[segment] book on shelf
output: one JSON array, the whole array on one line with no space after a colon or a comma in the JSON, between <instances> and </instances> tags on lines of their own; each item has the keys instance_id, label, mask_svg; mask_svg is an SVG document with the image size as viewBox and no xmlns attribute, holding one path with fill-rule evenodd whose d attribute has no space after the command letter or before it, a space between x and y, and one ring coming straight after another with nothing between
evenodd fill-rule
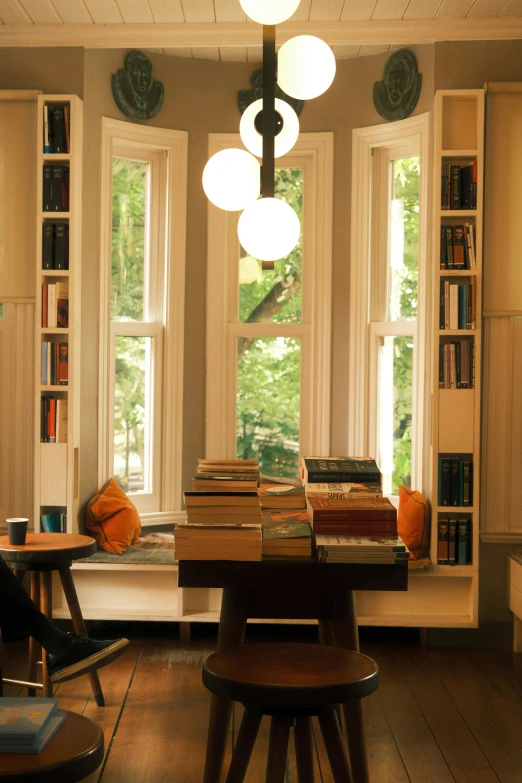
<instances>
[{"instance_id":1,"label":"book on shelf","mask_svg":"<svg viewBox=\"0 0 522 783\"><path fill-rule=\"evenodd\" d=\"M41 344L41 384L45 386L48 385L62 385L66 386L68 383L68 343L57 341L47 341L43 340Z\"/></svg>"},{"instance_id":2,"label":"book on shelf","mask_svg":"<svg viewBox=\"0 0 522 783\"><path fill-rule=\"evenodd\" d=\"M67 164L57 163L53 164L43 163L42 202L42 210L45 212L65 212L69 211L70 180L70 169Z\"/></svg>"},{"instance_id":3,"label":"book on shelf","mask_svg":"<svg viewBox=\"0 0 522 783\"><path fill-rule=\"evenodd\" d=\"M68 439L68 400L64 398L58 398L56 406L56 443L67 443Z\"/></svg>"},{"instance_id":4,"label":"book on shelf","mask_svg":"<svg viewBox=\"0 0 522 783\"><path fill-rule=\"evenodd\" d=\"M474 387L474 372L475 368L474 357L474 344L468 340L462 340L442 343L439 346L439 389L469 389Z\"/></svg>"},{"instance_id":5,"label":"book on shelf","mask_svg":"<svg viewBox=\"0 0 522 783\"><path fill-rule=\"evenodd\" d=\"M470 163L463 164L455 163L450 164L446 163L442 163L441 178L441 210L457 210L476 209L477 205L477 184L478 176L477 161L475 160Z\"/></svg>"},{"instance_id":6,"label":"book on shelf","mask_svg":"<svg viewBox=\"0 0 522 783\"><path fill-rule=\"evenodd\" d=\"M294 556L305 557L310 557L312 553L312 533L309 518L305 511L296 510L292 513L273 510L263 511L262 531L263 535L262 554L277 557L290 557Z\"/></svg>"},{"instance_id":7,"label":"book on shelf","mask_svg":"<svg viewBox=\"0 0 522 783\"><path fill-rule=\"evenodd\" d=\"M439 516L438 520L437 537L438 541L437 554L437 563L440 565L471 565L471 518L468 517L464 518Z\"/></svg>"},{"instance_id":8,"label":"book on shelf","mask_svg":"<svg viewBox=\"0 0 522 783\"><path fill-rule=\"evenodd\" d=\"M376 497L382 497L382 488L380 483L333 482L320 482L316 483L309 483L305 485L305 494L307 498L316 495L335 498L354 497L363 497L367 496Z\"/></svg>"},{"instance_id":9,"label":"book on shelf","mask_svg":"<svg viewBox=\"0 0 522 783\"><path fill-rule=\"evenodd\" d=\"M263 484L258 489L258 493L262 508L267 509L289 508L298 509L306 509L305 489L303 485L296 486L289 484L277 484L273 485L267 484Z\"/></svg>"},{"instance_id":10,"label":"book on shelf","mask_svg":"<svg viewBox=\"0 0 522 783\"><path fill-rule=\"evenodd\" d=\"M301 457L301 476L303 484L323 482L363 482L381 483L381 473L374 459L369 457L334 457L325 456L321 457Z\"/></svg>"},{"instance_id":11,"label":"book on shelf","mask_svg":"<svg viewBox=\"0 0 522 783\"><path fill-rule=\"evenodd\" d=\"M44 104L43 109L43 131L44 135L43 144L43 151L46 155L50 153L61 154L70 153L70 112L68 104Z\"/></svg>"},{"instance_id":12,"label":"book on shelf","mask_svg":"<svg viewBox=\"0 0 522 783\"><path fill-rule=\"evenodd\" d=\"M53 269L60 270L69 270L69 227L68 223L54 223L54 242Z\"/></svg>"},{"instance_id":13,"label":"book on shelf","mask_svg":"<svg viewBox=\"0 0 522 783\"><path fill-rule=\"evenodd\" d=\"M64 516L63 512L56 511L40 515L40 523L42 531L48 533L60 533L65 532L64 521Z\"/></svg>"},{"instance_id":14,"label":"book on shelf","mask_svg":"<svg viewBox=\"0 0 522 783\"><path fill-rule=\"evenodd\" d=\"M59 328L68 328L69 324L69 290L68 281L60 281L56 283L56 318L57 322L56 326Z\"/></svg>"},{"instance_id":15,"label":"book on shelf","mask_svg":"<svg viewBox=\"0 0 522 783\"><path fill-rule=\"evenodd\" d=\"M462 283L451 282L447 280L441 279L440 284L439 311L439 328L443 330L476 329L476 279L473 275L470 282Z\"/></svg>"},{"instance_id":16,"label":"book on shelf","mask_svg":"<svg viewBox=\"0 0 522 783\"><path fill-rule=\"evenodd\" d=\"M473 465L471 457L451 456L446 455L444 456L439 455L438 462L438 506L472 506L473 481Z\"/></svg>"},{"instance_id":17,"label":"book on shelf","mask_svg":"<svg viewBox=\"0 0 522 783\"><path fill-rule=\"evenodd\" d=\"M47 395L42 395L40 400L41 410L40 441L44 443L67 443L67 400L54 397Z\"/></svg>"}]
</instances>

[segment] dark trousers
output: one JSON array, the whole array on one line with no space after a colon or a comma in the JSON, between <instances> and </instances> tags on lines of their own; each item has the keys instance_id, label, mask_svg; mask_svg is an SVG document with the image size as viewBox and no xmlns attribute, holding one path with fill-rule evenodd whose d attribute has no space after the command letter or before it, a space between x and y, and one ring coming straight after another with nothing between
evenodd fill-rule
<instances>
[{"instance_id":1,"label":"dark trousers","mask_svg":"<svg viewBox=\"0 0 522 783\"><path fill-rule=\"evenodd\" d=\"M39 640L55 627L41 612L28 595L18 579L0 555L0 628L3 641L10 642L31 636Z\"/></svg>"}]
</instances>

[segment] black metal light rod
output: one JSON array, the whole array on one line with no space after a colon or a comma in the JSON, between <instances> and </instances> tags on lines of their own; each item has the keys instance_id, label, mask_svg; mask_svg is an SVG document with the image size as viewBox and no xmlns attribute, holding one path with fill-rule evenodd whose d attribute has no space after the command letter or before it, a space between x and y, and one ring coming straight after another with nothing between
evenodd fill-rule
<instances>
[{"instance_id":1,"label":"black metal light rod","mask_svg":"<svg viewBox=\"0 0 522 783\"><path fill-rule=\"evenodd\" d=\"M275 25L263 25L263 103L262 126L262 158L261 191L262 197L274 197L274 168L275 107L276 64L275 41ZM274 262L262 261L262 269L274 269Z\"/></svg>"}]
</instances>

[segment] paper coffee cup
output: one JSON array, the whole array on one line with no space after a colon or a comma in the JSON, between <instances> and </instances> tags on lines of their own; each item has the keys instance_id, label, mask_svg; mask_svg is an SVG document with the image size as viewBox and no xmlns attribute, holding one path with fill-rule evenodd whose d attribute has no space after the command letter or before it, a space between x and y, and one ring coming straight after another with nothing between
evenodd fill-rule
<instances>
[{"instance_id":1,"label":"paper coffee cup","mask_svg":"<svg viewBox=\"0 0 522 783\"><path fill-rule=\"evenodd\" d=\"M6 520L8 528L9 543L12 545L16 545L20 546L25 544L28 524L28 518L9 518Z\"/></svg>"}]
</instances>

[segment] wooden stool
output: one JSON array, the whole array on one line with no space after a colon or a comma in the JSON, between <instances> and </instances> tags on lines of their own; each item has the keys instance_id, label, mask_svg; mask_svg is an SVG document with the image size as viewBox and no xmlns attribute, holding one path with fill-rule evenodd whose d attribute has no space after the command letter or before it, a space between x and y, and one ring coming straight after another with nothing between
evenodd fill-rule
<instances>
[{"instance_id":1,"label":"wooden stool","mask_svg":"<svg viewBox=\"0 0 522 783\"><path fill-rule=\"evenodd\" d=\"M342 739L336 708L342 703L363 698L375 690L378 684L378 666L372 659L360 653L342 648L309 644L250 644L214 653L208 657L203 665L203 683L213 693L231 700L242 702L245 710L227 777L225 783L243 783L261 720L262 715L272 715L268 755L266 783L282 783L285 772L290 725L294 727L294 737L299 783L313 783L313 758L310 717L317 715L335 783L353 783L347 752Z\"/></svg>"},{"instance_id":2,"label":"wooden stool","mask_svg":"<svg viewBox=\"0 0 522 783\"><path fill-rule=\"evenodd\" d=\"M97 549L94 539L88 536L59 533L28 533L25 546L16 546L9 544L8 536L0 536L0 553L5 560L12 563L17 576L21 581L26 570L30 572L30 594L32 599L44 614L52 620L52 571L58 571L71 616L75 632L86 635L86 629L70 569L72 561L92 555ZM45 657L36 641L30 636L29 643L29 672L27 681L3 679L5 683L27 686L29 695L35 696L36 688L43 689L43 696L53 696L53 687L47 672ZM89 676L97 706L106 706L97 672L89 672ZM36 668L41 656L43 670L42 683L36 681Z\"/></svg>"},{"instance_id":3,"label":"wooden stool","mask_svg":"<svg viewBox=\"0 0 522 783\"><path fill-rule=\"evenodd\" d=\"M27 781L27 783L74 783L85 779L101 765L104 755L104 741L103 734L99 726L86 717L67 711L67 717L55 734L39 754L11 754L5 753L0 755L0 777L2 781Z\"/></svg>"}]
</instances>

